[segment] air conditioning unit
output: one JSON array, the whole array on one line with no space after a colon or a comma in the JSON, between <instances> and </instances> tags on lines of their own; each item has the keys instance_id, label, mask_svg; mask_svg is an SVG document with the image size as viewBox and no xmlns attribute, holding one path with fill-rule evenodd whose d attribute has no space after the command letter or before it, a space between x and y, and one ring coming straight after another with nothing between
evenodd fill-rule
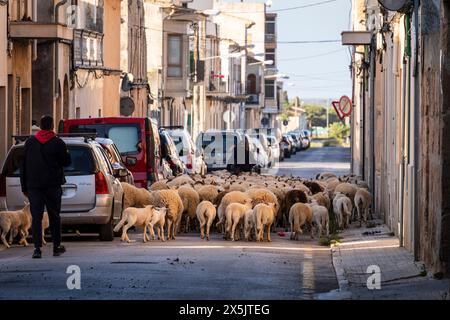
<instances>
[{"instance_id":1,"label":"air conditioning unit","mask_svg":"<svg viewBox=\"0 0 450 320\"><path fill-rule=\"evenodd\" d=\"M405 12L409 11L412 7L413 5L413 1L411 0L378 0L379 3L386 9L390 11Z\"/></svg>"}]
</instances>

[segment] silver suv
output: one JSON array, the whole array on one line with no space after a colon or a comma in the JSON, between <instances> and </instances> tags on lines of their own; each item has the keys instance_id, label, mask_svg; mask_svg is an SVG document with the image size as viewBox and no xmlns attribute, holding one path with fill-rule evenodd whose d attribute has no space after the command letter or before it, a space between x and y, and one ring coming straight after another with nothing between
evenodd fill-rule
<instances>
[{"instance_id":1,"label":"silver suv","mask_svg":"<svg viewBox=\"0 0 450 320\"><path fill-rule=\"evenodd\" d=\"M62 225L76 227L88 225L93 226L99 232L100 240L105 241L112 241L114 236L113 229L114 223L120 219L122 211L123 190L119 180L114 175L114 171L105 151L99 143L87 137L61 137L66 144L71 157L71 165L64 168L67 183L62 186L63 193L62 198L61 217ZM26 199L21 191L20 176L20 169L23 159L24 141L16 143L9 151L1 171L0 184L0 208L11 210L23 208Z\"/></svg>"}]
</instances>

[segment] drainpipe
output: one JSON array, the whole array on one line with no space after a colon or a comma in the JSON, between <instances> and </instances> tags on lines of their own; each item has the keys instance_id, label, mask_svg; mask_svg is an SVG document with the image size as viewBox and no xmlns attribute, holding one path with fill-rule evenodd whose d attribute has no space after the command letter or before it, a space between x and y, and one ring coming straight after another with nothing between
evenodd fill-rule
<instances>
[{"instance_id":1,"label":"drainpipe","mask_svg":"<svg viewBox=\"0 0 450 320\"><path fill-rule=\"evenodd\" d=\"M419 145L419 134L420 124L419 120L420 116L420 104L419 99L420 97L419 92L420 88L418 64L419 52L419 12L420 0L414 0L414 17L415 39L415 54L413 75L414 79L414 169L414 210L414 257L417 262L419 259L419 236L420 231L419 228L419 197L417 196L419 193Z\"/></svg>"},{"instance_id":2,"label":"drainpipe","mask_svg":"<svg viewBox=\"0 0 450 320\"><path fill-rule=\"evenodd\" d=\"M375 194L375 138L374 140L375 134L375 83L376 61L376 46L375 37L373 37L372 40L370 55L370 69L369 92L370 96L369 125L370 123L369 140L370 147L369 154L369 170L368 175L370 179L370 186L373 194ZM377 208L378 209L374 204L375 212Z\"/></svg>"},{"instance_id":3,"label":"drainpipe","mask_svg":"<svg viewBox=\"0 0 450 320\"><path fill-rule=\"evenodd\" d=\"M55 93L55 97L58 98L60 94L59 89L58 83L59 79L59 51L58 40L56 40L54 45L55 55L55 60L54 58L55 64L55 73L54 77ZM54 23L58 24L59 22L59 8L67 3L67 0L62 0L55 5L54 10Z\"/></svg>"}]
</instances>

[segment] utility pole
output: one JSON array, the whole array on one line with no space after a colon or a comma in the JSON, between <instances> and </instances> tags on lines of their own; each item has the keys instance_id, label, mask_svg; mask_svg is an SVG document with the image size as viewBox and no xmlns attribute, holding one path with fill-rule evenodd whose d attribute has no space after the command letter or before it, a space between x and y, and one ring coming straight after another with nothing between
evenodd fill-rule
<instances>
[{"instance_id":1,"label":"utility pole","mask_svg":"<svg viewBox=\"0 0 450 320\"><path fill-rule=\"evenodd\" d=\"M327 134L327 138L329 138L329 105L331 104L331 100L329 99L328 99L326 107L326 122Z\"/></svg>"}]
</instances>

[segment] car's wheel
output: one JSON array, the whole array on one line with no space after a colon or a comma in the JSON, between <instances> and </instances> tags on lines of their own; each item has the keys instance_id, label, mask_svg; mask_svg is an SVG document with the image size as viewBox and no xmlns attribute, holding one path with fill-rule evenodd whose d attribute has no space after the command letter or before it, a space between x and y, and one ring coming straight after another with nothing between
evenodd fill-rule
<instances>
[{"instance_id":1,"label":"car's wheel","mask_svg":"<svg viewBox=\"0 0 450 320\"><path fill-rule=\"evenodd\" d=\"M112 212L111 216L109 220L106 224L102 225L100 225L99 230L99 240L102 241L113 241L114 237L114 233L113 229L114 227L114 223L113 214L114 210L112 210Z\"/></svg>"}]
</instances>

